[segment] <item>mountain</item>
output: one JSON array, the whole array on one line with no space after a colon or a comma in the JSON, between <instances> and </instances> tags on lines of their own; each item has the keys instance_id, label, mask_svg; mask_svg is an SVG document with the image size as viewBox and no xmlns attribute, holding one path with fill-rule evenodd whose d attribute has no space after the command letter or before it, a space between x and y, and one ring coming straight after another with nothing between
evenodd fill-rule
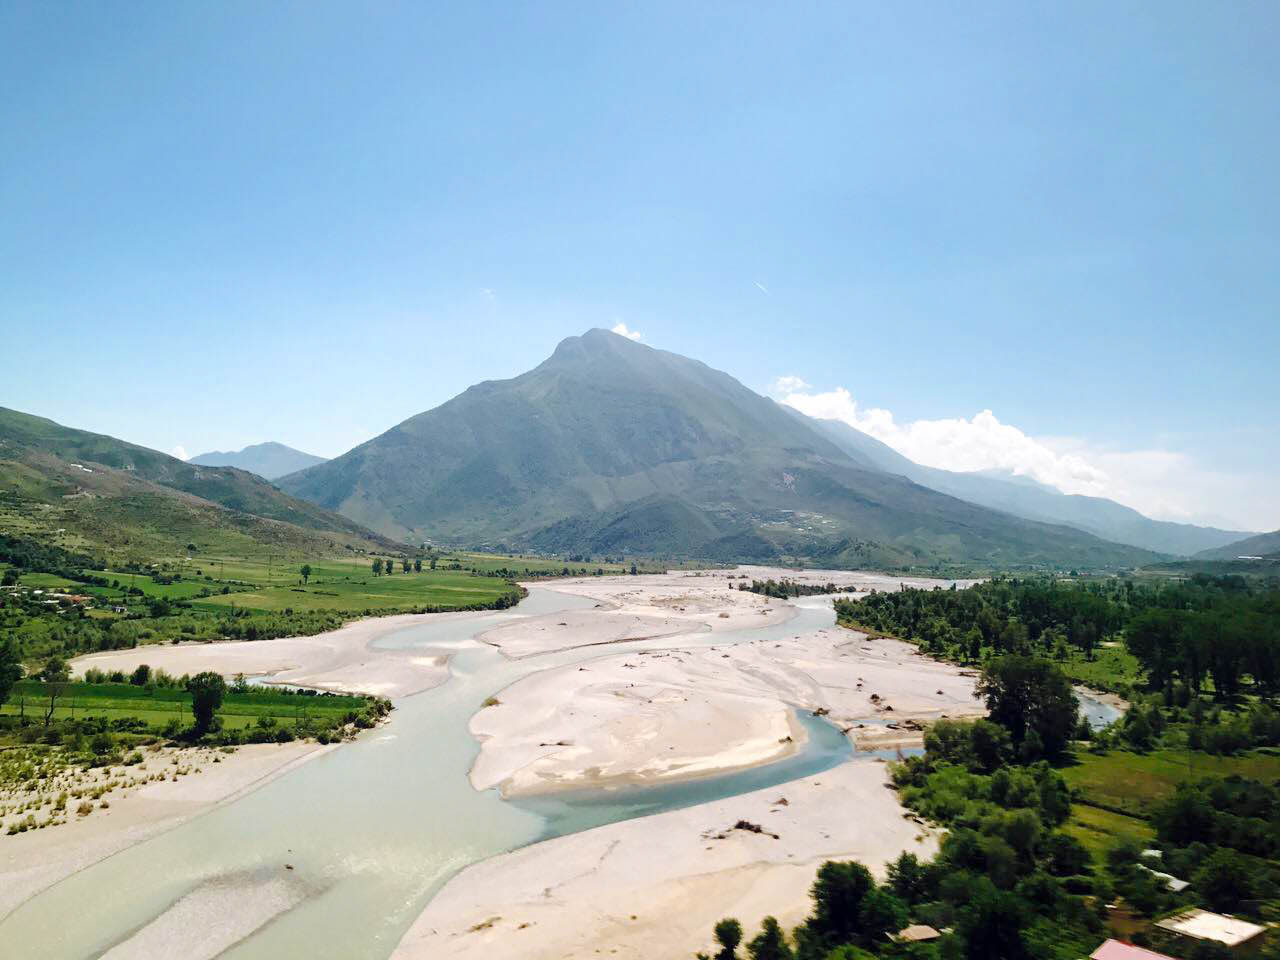
<instances>
[{"instance_id":1,"label":"mountain","mask_svg":"<svg viewBox=\"0 0 1280 960\"><path fill-rule=\"evenodd\" d=\"M170 553L184 550L187 543L227 550L292 549L311 551L342 549L383 550L399 546L345 517L287 495L256 474L232 468L193 465L153 450L107 436L66 427L47 419L0 407L0 530L12 533L65 533L89 545L117 553Z\"/></svg>"},{"instance_id":2,"label":"mountain","mask_svg":"<svg viewBox=\"0 0 1280 960\"><path fill-rule=\"evenodd\" d=\"M213 466L227 466L248 471L269 480L274 480L282 476L325 462L325 458L315 456L276 442L269 441L247 446L239 451L219 451L209 452L190 458L187 462L194 465Z\"/></svg>"},{"instance_id":3,"label":"mountain","mask_svg":"<svg viewBox=\"0 0 1280 960\"><path fill-rule=\"evenodd\" d=\"M1187 556L1250 536L1246 531L1233 531L1150 519L1133 509L1104 498L1065 494L1030 478L997 471L962 473L918 465L875 438L841 421L812 419L794 410L792 415L814 426L852 457L859 457L877 468L902 475L929 488L987 507L1034 520L1071 526L1107 540L1163 553Z\"/></svg>"},{"instance_id":4,"label":"mountain","mask_svg":"<svg viewBox=\"0 0 1280 960\"><path fill-rule=\"evenodd\" d=\"M885 471L726 375L696 361L654 349L602 329L564 340L544 363L513 380L481 382L439 407L411 418L331 461L280 479L281 488L396 538L562 551L667 553L734 560L792 558L843 565L923 567L938 563L979 563L994 566L1123 566L1150 561L1151 553L1109 543L1075 529L1029 521L967 503Z\"/></svg>"},{"instance_id":5,"label":"mountain","mask_svg":"<svg viewBox=\"0 0 1280 960\"><path fill-rule=\"evenodd\" d=\"M1196 559L1217 560L1233 560L1242 556L1273 558L1280 558L1280 530L1269 533L1262 533L1215 549L1203 551L1196 555Z\"/></svg>"}]
</instances>

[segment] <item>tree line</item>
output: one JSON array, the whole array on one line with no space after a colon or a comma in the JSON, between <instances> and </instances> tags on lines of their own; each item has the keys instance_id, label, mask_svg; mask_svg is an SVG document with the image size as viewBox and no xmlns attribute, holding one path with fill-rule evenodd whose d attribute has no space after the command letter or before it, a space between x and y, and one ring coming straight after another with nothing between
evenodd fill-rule
<instances>
[{"instance_id":1,"label":"tree line","mask_svg":"<svg viewBox=\"0 0 1280 960\"><path fill-rule=\"evenodd\" d=\"M884 632L919 643L928 653L961 662L975 662L1005 654L1046 655L1065 660L1072 650L1092 660L1100 642L1121 640L1138 661L1153 689L1163 689L1180 680L1197 693L1210 684L1217 695L1231 698L1247 684L1269 697L1280 690L1280 591L1271 585L1254 585L1240 576L1196 576L1187 581L1142 583L1131 579L1073 582L1046 579L999 578L961 590L907 588L836 601L837 616L848 625Z\"/></svg>"},{"instance_id":2,"label":"tree line","mask_svg":"<svg viewBox=\"0 0 1280 960\"><path fill-rule=\"evenodd\" d=\"M776 580L771 578L763 581L754 579L749 583L742 579L736 588L740 591L745 591L780 599L785 599L804 596L836 594L851 591L851 587L838 585L834 583L818 584L810 584L786 579Z\"/></svg>"}]
</instances>

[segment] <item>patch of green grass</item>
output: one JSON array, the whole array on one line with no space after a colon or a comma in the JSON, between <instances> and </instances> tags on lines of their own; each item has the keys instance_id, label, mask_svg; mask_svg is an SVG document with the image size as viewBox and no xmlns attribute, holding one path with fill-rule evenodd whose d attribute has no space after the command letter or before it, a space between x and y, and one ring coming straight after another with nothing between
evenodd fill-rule
<instances>
[{"instance_id":1,"label":"patch of green grass","mask_svg":"<svg viewBox=\"0 0 1280 960\"><path fill-rule=\"evenodd\" d=\"M429 571L424 569L422 573L398 573L376 577L370 572L343 579L315 577L306 585L264 587L246 592L217 595L193 601L196 609L223 610L233 605L237 608L262 611L301 610L329 610L346 611L411 609L427 606L460 607L489 604L513 589L506 581L495 577L474 576L460 571Z\"/></svg>"},{"instance_id":2,"label":"patch of green grass","mask_svg":"<svg viewBox=\"0 0 1280 960\"><path fill-rule=\"evenodd\" d=\"M115 683L95 684L76 682L70 684L54 711L54 719L103 717L109 720L133 716L158 729L175 718L186 726L192 722L190 696L185 690L168 687L147 687ZM281 725L292 725L309 719L338 720L351 711L360 712L369 704L365 698L334 695L312 696L293 694L265 688L244 693L228 692L218 713L227 729L238 729L254 725L260 717L274 717ZM14 688L7 703L0 710L1 715L16 716L22 711L21 699L25 698L25 715L42 722L47 697L43 684L22 680Z\"/></svg>"},{"instance_id":3,"label":"patch of green grass","mask_svg":"<svg viewBox=\"0 0 1280 960\"><path fill-rule=\"evenodd\" d=\"M1062 831L1079 839L1090 852L1095 864L1104 864L1107 850L1121 840L1132 840L1147 848L1154 839L1154 831L1145 820L1127 816L1077 802L1072 805L1072 816Z\"/></svg>"},{"instance_id":4,"label":"patch of green grass","mask_svg":"<svg viewBox=\"0 0 1280 960\"><path fill-rule=\"evenodd\" d=\"M1141 674L1141 668L1137 659L1122 646L1106 647L1098 646L1094 652L1096 658L1090 661L1073 649L1073 656L1065 661L1056 661L1065 674L1074 682L1098 690L1126 693Z\"/></svg>"},{"instance_id":5,"label":"patch of green grass","mask_svg":"<svg viewBox=\"0 0 1280 960\"><path fill-rule=\"evenodd\" d=\"M36 573L22 573L18 582L23 586L35 589L75 592L83 589L84 585L54 574Z\"/></svg>"},{"instance_id":6,"label":"patch of green grass","mask_svg":"<svg viewBox=\"0 0 1280 960\"><path fill-rule=\"evenodd\" d=\"M1237 775L1268 782L1280 778L1280 756L1268 752L1252 751L1235 756L1217 756L1190 750L1162 749L1146 754L1115 750L1103 755L1080 753L1074 765L1063 768L1063 776L1082 801L1145 819L1155 804L1171 794L1181 782L1215 776Z\"/></svg>"}]
</instances>

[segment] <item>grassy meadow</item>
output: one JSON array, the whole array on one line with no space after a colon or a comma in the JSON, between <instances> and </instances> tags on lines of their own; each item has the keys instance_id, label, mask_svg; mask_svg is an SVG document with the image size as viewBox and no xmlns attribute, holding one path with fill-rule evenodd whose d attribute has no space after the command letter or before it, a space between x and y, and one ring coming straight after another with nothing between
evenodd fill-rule
<instances>
[{"instance_id":1,"label":"grassy meadow","mask_svg":"<svg viewBox=\"0 0 1280 960\"><path fill-rule=\"evenodd\" d=\"M1232 756L1216 755L1184 749L1158 749L1145 754L1116 749L1103 754L1081 752L1060 771L1073 793L1072 817L1063 830L1079 839L1100 863L1109 848L1122 840L1131 840L1143 847L1150 846L1156 834L1148 819L1155 805L1172 794L1180 783L1197 781L1204 778L1236 775L1270 783L1280 778L1280 754L1266 747Z\"/></svg>"},{"instance_id":2,"label":"grassy meadow","mask_svg":"<svg viewBox=\"0 0 1280 960\"><path fill-rule=\"evenodd\" d=\"M52 719L56 721L103 719L108 722L127 719L139 720L152 730L161 730L175 720L183 728L192 725L191 696L185 689L165 686L137 686L125 683L94 683L74 682L67 685L66 692L57 702ZM336 695L305 695L264 688L244 692L228 691L218 712L226 730L239 730L257 725L260 718L271 718L277 726L332 727L349 714L363 712L369 703L367 698ZM48 701L45 685L35 681L19 681L0 711L0 717L15 718L23 715L41 725Z\"/></svg>"},{"instance_id":3,"label":"grassy meadow","mask_svg":"<svg viewBox=\"0 0 1280 960\"><path fill-rule=\"evenodd\" d=\"M1280 753L1264 748L1243 752L1234 756L1216 755L1184 749L1159 749L1143 754L1122 750L1114 750L1102 755L1080 752L1074 764L1061 770L1065 779L1081 802L1138 818L1146 818L1154 803L1171 795L1179 783L1210 777L1225 777L1233 775L1269 782L1280 779Z\"/></svg>"}]
</instances>

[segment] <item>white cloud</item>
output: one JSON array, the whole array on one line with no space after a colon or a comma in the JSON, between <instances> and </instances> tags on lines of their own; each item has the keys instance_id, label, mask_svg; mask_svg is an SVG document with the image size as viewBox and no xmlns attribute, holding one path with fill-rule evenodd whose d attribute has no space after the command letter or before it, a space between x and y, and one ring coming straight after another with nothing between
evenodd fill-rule
<instances>
[{"instance_id":1,"label":"white cloud","mask_svg":"<svg viewBox=\"0 0 1280 960\"><path fill-rule=\"evenodd\" d=\"M803 391L811 389L811 385L800 377L792 375L785 375L777 377L770 390L771 394L782 397L795 394L799 394Z\"/></svg>"},{"instance_id":2,"label":"white cloud","mask_svg":"<svg viewBox=\"0 0 1280 960\"><path fill-rule=\"evenodd\" d=\"M618 321L611 329L612 332L619 335L634 341L641 341L643 338L640 332L628 329L627 325L623 321Z\"/></svg>"},{"instance_id":3,"label":"white cloud","mask_svg":"<svg viewBox=\"0 0 1280 960\"><path fill-rule=\"evenodd\" d=\"M769 291L765 285L758 281L753 281L755 286L761 291L767 295L769 295Z\"/></svg>"},{"instance_id":4,"label":"white cloud","mask_svg":"<svg viewBox=\"0 0 1280 960\"><path fill-rule=\"evenodd\" d=\"M169 450L170 455L184 461L189 460L189 455L183 445L176 445Z\"/></svg>"},{"instance_id":5,"label":"white cloud","mask_svg":"<svg viewBox=\"0 0 1280 960\"><path fill-rule=\"evenodd\" d=\"M799 377L785 376L775 382L773 394L781 401L812 417L839 420L881 441L918 464L954 471L1002 470L1033 479L1067 493L1104 497L1126 504L1154 518L1249 529L1270 529L1279 505L1260 493L1267 488L1262 478L1205 469L1186 453L1156 449L1122 451L1100 447L1075 438L1034 438L985 409L971 417L897 422L891 411L880 408L860 408L850 392L842 387L814 394Z\"/></svg>"},{"instance_id":6,"label":"white cloud","mask_svg":"<svg viewBox=\"0 0 1280 960\"><path fill-rule=\"evenodd\" d=\"M480 291L480 295L484 300L493 301L495 298L495 293L493 289L489 288L482 288Z\"/></svg>"}]
</instances>

